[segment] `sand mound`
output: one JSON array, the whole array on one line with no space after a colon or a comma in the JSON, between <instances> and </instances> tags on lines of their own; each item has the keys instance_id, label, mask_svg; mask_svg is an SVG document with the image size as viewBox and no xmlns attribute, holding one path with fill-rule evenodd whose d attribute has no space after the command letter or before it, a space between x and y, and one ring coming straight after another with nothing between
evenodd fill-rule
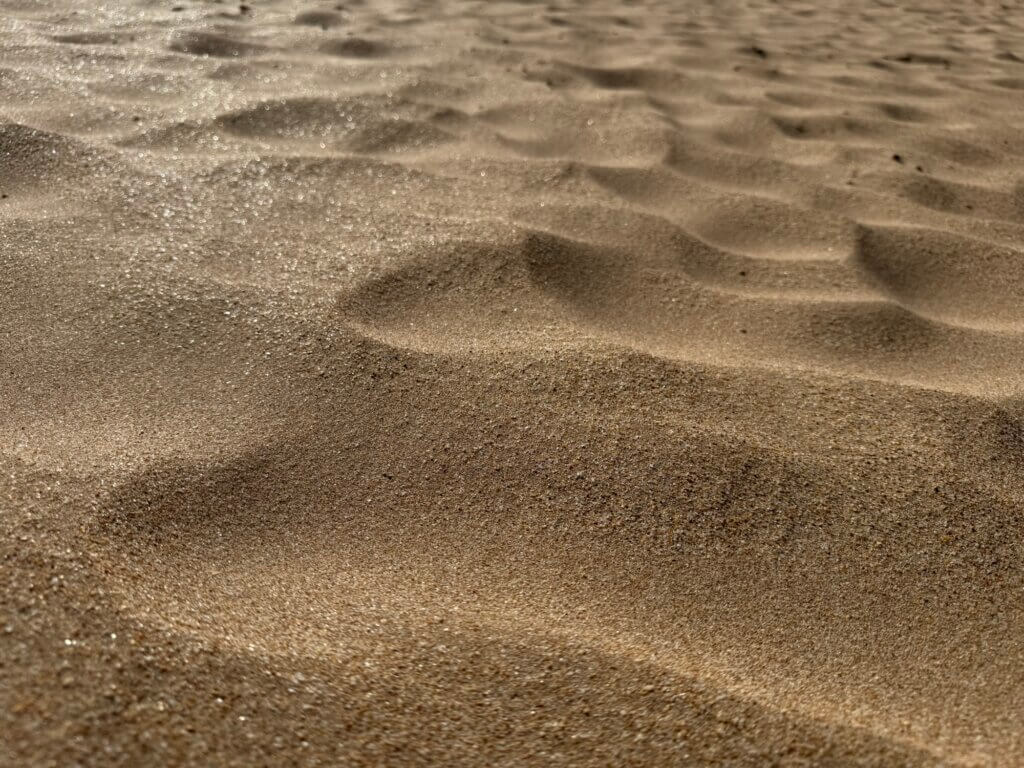
<instances>
[{"instance_id":1,"label":"sand mound","mask_svg":"<svg viewBox=\"0 0 1024 768\"><path fill-rule=\"evenodd\" d=\"M903 302L950 321L980 324L991 323L1024 329L1024 315L1019 300L1024 290L1024 251L980 240L970 239L931 229L867 229L861 237L856 259L884 288Z\"/></svg>"},{"instance_id":2,"label":"sand mound","mask_svg":"<svg viewBox=\"0 0 1024 768\"><path fill-rule=\"evenodd\" d=\"M0 507L0 765L1013 765L1024 762L1024 576L1024 372L1024 140L1020 136L1024 43L1019 11L1007 3L805 3L511 2L90 4L6 2L0 59Z\"/></svg>"}]
</instances>

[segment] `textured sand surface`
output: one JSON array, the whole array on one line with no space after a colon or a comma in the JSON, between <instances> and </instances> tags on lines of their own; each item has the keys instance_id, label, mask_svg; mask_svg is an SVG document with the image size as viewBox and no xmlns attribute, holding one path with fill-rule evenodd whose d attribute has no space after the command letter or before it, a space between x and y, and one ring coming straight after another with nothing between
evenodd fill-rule
<instances>
[{"instance_id":1,"label":"textured sand surface","mask_svg":"<svg viewBox=\"0 0 1024 768\"><path fill-rule=\"evenodd\" d=\"M210 2L0 0L0 766L333 765L1020 765L1024 752L1024 7L1012 2L692 0L688 2L386 0Z\"/></svg>"}]
</instances>

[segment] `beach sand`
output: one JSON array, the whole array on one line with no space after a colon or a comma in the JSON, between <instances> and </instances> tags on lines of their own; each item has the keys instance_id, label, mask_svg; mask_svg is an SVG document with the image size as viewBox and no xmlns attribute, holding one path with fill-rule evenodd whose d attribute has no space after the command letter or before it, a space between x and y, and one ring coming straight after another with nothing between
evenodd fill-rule
<instances>
[{"instance_id":1,"label":"beach sand","mask_svg":"<svg viewBox=\"0 0 1024 768\"><path fill-rule=\"evenodd\" d=\"M222 3L1 0L0 24L0 762L3 766L334 765L1022 765L1024 757L1024 8L1014 3L862 0L673 2L428 0Z\"/></svg>"}]
</instances>

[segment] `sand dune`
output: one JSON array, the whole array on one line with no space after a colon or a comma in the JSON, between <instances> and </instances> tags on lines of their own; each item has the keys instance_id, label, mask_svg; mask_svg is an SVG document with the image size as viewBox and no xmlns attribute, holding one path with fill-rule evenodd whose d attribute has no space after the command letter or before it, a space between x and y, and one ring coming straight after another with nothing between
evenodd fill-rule
<instances>
[{"instance_id":1,"label":"sand dune","mask_svg":"<svg viewBox=\"0 0 1024 768\"><path fill-rule=\"evenodd\" d=\"M0 765L1014 765L1024 762L1024 303L1023 17L1012 4L992 2L547 2L454 0L54 3L0 1L0 579Z\"/></svg>"}]
</instances>

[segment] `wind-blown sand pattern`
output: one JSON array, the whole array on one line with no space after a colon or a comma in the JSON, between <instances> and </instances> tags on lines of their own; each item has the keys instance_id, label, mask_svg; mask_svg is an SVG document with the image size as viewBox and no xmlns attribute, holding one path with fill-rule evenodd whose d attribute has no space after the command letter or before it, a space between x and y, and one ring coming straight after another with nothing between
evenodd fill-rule
<instances>
[{"instance_id":1,"label":"wind-blown sand pattern","mask_svg":"<svg viewBox=\"0 0 1024 768\"><path fill-rule=\"evenodd\" d=\"M0 19L0 765L1010 765L1024 763L1024 9L1014 3L945 1L440 2L123 2L2 0Z\"/></svg>"}]
</instances>

